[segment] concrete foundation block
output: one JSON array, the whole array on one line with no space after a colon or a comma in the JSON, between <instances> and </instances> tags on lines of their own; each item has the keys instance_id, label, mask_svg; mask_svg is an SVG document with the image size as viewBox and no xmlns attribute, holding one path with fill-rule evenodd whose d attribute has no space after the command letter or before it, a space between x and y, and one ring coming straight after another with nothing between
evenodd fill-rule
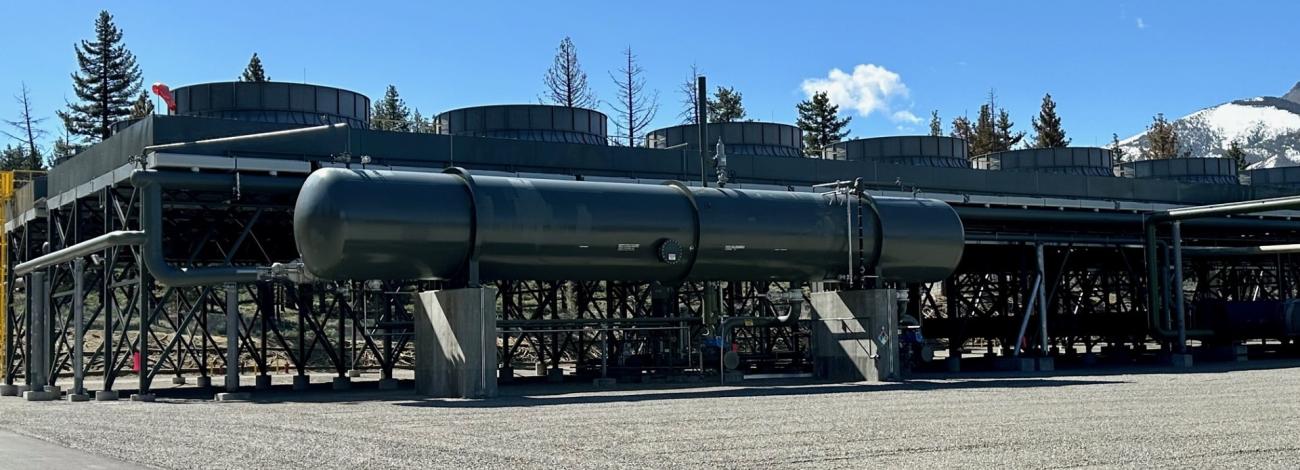
<instances>
[{"instance_id":1,"label":"concrete foundation block","mask_svg":"<svg viewBox=\"0 0 1300 470\"><path fill-rule=\"evenodd\" d=\"M1054 371L1054 358L1049 356L1047 357L1040 357L1036 359L1037 370L1041 372L1049 372Z\"/></svg>"},{"instance_id":2,"label":"concrete foundation block","mask_svg":"<svg viewBox=\"0 0 1300 470\"><path fill-rule=\"evenodd\" d=\"M482 287L421 292L415 307L415 388L417 393L428 396L456 398L487 398L497 395L496 306L496 288Z\"/></svg>"},{"instance_id":3,"label":"concrete foundation block","mask_svg":"<svg viewBox=\"0 0 1300 470\"><path fill-rule=\"evenodd\" d=\"M547 365L543 362L536 362L534 365L535 376L542 377L547 374Z\"/></svg>"},{"instance_id":4,"label":"concrete foundation block","mask_svg":"<svg viewBox=\"0 0 1300 470\"><path fill-rule=\"evenodd\" d=\"M272 378L268 375L263 374L255 376L255 390L260 391L266 391L271 389L272 385Z\"/></svg>"},{"instance_id":5,"label":"concrete foundation block","mask_svg":"<svg viewBox=\"0 0 1300 470\"><path fill-rule=\"evenodd\" d=\"M1171 365L1176 368L1189 368L1193 367L1193 358L1191 354L1179 354L1175 353L1170 356Z\"/></svg>"},{"instance_id":6,"label":"concrete foundation block","mask_svg":"<svg viewBox=\"0 0 1300 470\"><path fill-rule=\"evenodd\" d=\"M181 376L175 376L171 378L171 383L174 385L184 385L187 383L187 379L185 377Z\"/></svg>"},{"instance_id":7,"label":"concrete foundation block","mask_svg":"<svg viewBox=\"0 0 1300 470\"><path fill-rule=\"evenodd\" d=\"M42 391L49 392L58 393L62 394L62 388L57 385L46 385L42 387Z\"/></svg>"},{"instance_id":8,"label":"concrete foundation block","mask_svg":"<svg viewBox=\"0 0 1300 470\"><path fill-rule=\"evenodd\" d=\"M22 398L27 401L51 401L59 399L61 396L61 392L39 391L30 391L23 392Z\"/></svg>"},{"instance_id":9,"label":"concrete foundation block","mask_svg":"<svg viewBox=\"0 0 1300 470\"><path fill-rule=\"evenodd\" d=\"M114 390L99 390L94 393L94 397L95 401L115 401L119 399L119 393Z\"/></svg>"},{"instance_id":10,"label":"concrete foundation block","mask_svg":"<svg viewBox=\"0 0 1300 470\"><path fill-rule=\"evenodd\" d=\"M547 382L552 383L562 383L564 380L564 375L562 369L549 369L546 374Z\"/></svg>"},{"instance_id":11,"label":"concrete foundation block","mask_svg":"<svg viewBox=\"0 0 1300 470\"><path fill-rule=\"evenodd\" d=\"M20 385L16 385L17 395L21 397L21 394L30 390L32 390L30 386L26 384L18 384Z\"/></svg>"},{"instance_id":12,"label":"concrete foundation block","mask_svg":"<svg viewBox=\"0 0 1300 470\"><path fill-rule=\"evenodd\" d=\"M310 377L306 375L297 375L293 377L293 382L292 389L295 391L307 391L310 387Z\"/></svg>"},{"instance_id":13,"label":"concrete foundation block","mask_svg":"<svg viewBox=\"0 0 1300 470\"><path fill-rule=\"evenodd\" d=\"M362 374L363 373L359 370L353 369L347 371L347 376L351 378L359 378Z\"/></svg>"},{"instance_id":14,"label":"concrete foundation block","mask_svg":"<svg viewBox=\"0 0 1300 470\"><path fill-rule=\"evenodd\" d=\"M11 384L0 384L0 396L18 396L19 394L18 386Z\"/></svg>"},{"instance_id":15,"label":"concrete foundation block","mask_svg":"<svg viewBox=\"0 0 1300 470\"><path fill-rule=\"evenodd\" d=\"M395 390L399 388L399 383L397 379L389 378L381 379L378 383L378 390Z\"/></svg>"},{"instance_id":16,"label":"concrete foundation block","mask_svg":"<svg viewBox=\"0 0 1300 470\"><path fill-rule=\"evenodd\" d=\"M212 388L212 380L211 376L204 375L197 378L196 381L196 386L201 389Z\"/></svg>"},{"instance_id":17,"label":"concrete foundation block","mask_svg":"<svg viewBox=\"0 0 1300 470\"><path fill-rule=\"evenodd\" d=\"M89 395L85 394L69 393L65 398L70 402L85 402L89 400Z\"/></svg>"},{"instance_id":18,"label":"concrete foundation block","mask_svg":"<svg viewBox=\"0 0 1300 470\"><path fill-rule=\"evenodd\" d=\"M949 357L945 359L945 367L947 372L955 373L961 371L961 358L955 357Z\"/></svg>"},{"instance_id":19,"label":"concrete foundation block","mask_svg":"<svg viewBox=\"0 0 1300 470\"><path fill-rule=\"evenodd\" d=\"M220 402L225 402L248 401L251 399L251 395L246 392L224 392L215 394L214 400Z\"/></svg>"},{"instance_id":20,"label":"concrete foundation block","mask_svg":"<svg viewBox=\"0 0 1300 470\"><path fill-rule=\"evenodd\" d=\"M154 394L150 393L138 393L130 395L130 401L141 402L154 402L156 398Z\"/></svg>"},{"instance_id":21,"label":"concrete foundation block","mask_svg":"<svg viewBox=\"0 0 1300 470\"><path fill-rule=\"evenodd\" d=\"M617 380L613 378L597 378L593 380L593 385L597 387L609 387L613 386L617 384Z\"/></svg>"},{"instance_id":22,"label":"concrete foundation block","mask_svg":"<svg viewBox=\"0 0 1300 470\"><path fill-rule=\"evenodd\" d=\"M900 376L897 330L897 303L895 291L888 289L875 289L812 293L812 340L816 372L823 378L839 381L882 381L897 380Z\"/></svg>"},{"instance_id":23,"label":"concrete foundation block","mask_svg":"<svg viewBox=\"0 0 1300 470\"><path fill-rule=\"evenodd\" d=\"M338 391L349 390L351 387L351 379L345 376L343 377L334 377L332 381L332 389Z\"/></svg>"}]
</instances>

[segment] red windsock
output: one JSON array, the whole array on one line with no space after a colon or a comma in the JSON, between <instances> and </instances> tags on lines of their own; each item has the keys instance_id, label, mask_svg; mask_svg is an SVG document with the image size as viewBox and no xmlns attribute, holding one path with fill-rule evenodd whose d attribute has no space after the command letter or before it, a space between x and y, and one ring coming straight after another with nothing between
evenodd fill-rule
<instances>
[{"instance_id":1,"label":"red windsock","mask_svg":"<svg viewBox=\"0 0 1300 470\"><path fill-rule=\"evenodd\" d=\"M153 93L160 97L165 102L170 113L176 113L176 106L173 94L168 86L160 82L156 82L152 86Z\"/></svg>"}]
</instances>

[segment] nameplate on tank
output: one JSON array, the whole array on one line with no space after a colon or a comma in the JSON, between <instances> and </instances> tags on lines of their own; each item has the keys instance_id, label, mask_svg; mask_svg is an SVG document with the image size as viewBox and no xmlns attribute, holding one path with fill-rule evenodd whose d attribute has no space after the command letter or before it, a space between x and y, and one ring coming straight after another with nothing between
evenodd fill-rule
<instances>
[{"instance_id":1,"label":"nameplate on tank","mask_svg":"<svg viewBox=\"0 0 1300 470\"><path fill-rule=\"evenodd\" d=\"M637 250L640 246L640 244L634 243L622 243L617 245L617 250L620 252L632 252Z\"/></svg>"},{"instance_id":2,"label":"nameplate on tank","mask_svg":"<svg viewBox=\"0 0 1300 470\"><path fill-rule=\"evenodd\" d=\"M743 250L747 247L744 245L725 245L723 250L729 252L734 251L738 251Z\"/></svg>"}]
</instances>

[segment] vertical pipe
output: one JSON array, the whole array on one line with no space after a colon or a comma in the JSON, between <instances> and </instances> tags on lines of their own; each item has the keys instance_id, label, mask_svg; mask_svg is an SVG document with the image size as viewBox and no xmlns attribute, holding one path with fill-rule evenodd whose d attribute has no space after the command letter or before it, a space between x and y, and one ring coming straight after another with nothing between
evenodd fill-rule
<instances>
[{"instance_id":1,"label":"vertical pipe","mask_svg":"<svg viewBox=\"0 0 1300 470\"><path fill-rule=\"evenodd\" d=\"M312 308L314 297L310 284L300 284L298 291L298 299L299 303L297 327L297 340L298 360L296 366L298 376L306 376L305 370L308 359L306 356L306 329L305 324L307 320L312 314Z\"/></svg>"},{"instance_id":2,"label":"vertical pipe","mask_svg":"<svg viewBox=\"0 0 1300 470\"><path fill-rule=\"evenodd\" d=\"M74 381L72 394L84 394L84 339L85 334L84 315L84 286L83 282L84 266L84 258L77 258L73 264L74 271L73 276L74 283L73 308L75 327L73 361L73 367Z\"/></svg>"},{"instance_id":3,"label":"vertical pipe","mask_svg":"<svg viewBox=\"0 0 1300 470\"><path fill-rule=\"evenodd\" d=\"M229 392L238 392L240 375L238 343L239 327L238 296L237 283L228 282L224 284L226 299L226 368L225 389Z\"/></svg>"},{"instance_id":4,"label":"vertical pipe","mask_svg":"<svg viewBox=\"0 0 1300 470\"><path fill-rule=\"evenodd\" d=\"M1159 273L1158 269L1156 235L1156 225L1147 219L1145 226L1145 252L1148 270L1147 277L1147 283L1148 293L1147 297L1148 317L1148 329L1154 331L1159 329L1159 311L1161 307L1159 296L1160 292L1158 286Z\"/></svg>"},{"instance_id":5,"label":"vertical pipe","mask_svg":"<svg viewBox=\"0 0 1300 470\"><path fill-rule=\"evenodd\" d=\"M1160 299L1162 308L1160 314L1160 326L1167 331L1173 328L1173 320L1171 309L1173 304L1172 287L1172 283L1170 279L1171 270L1169 268L1172 258L1172 250L1168 244L1162 244L1162 248L1158 252L1160 273L1159 277L1160 287Z\"/></svg>"},{"instance_id":6,"label":"vertical pipe","mask_svg":"<svg viewBox=\"0 0 1300 470\"><path fill-rule=\"evenodd\" d=\"M1174 265L1173 299L1175 308L1178 336L1178 352L1182 354L1186 353L1186 332L1185 301L1183 291L1183 258L1181 236L1181 221L1173 221L1172 226Z\"/></svg>"},{"instance_id":7,"label":"vertical pipe","mask_svg":"<svg viewBox=\"0 0 1300 470\"><path fill-rule=\"evenodd\" d=\"M1012 356L1017 358L1021 353L1021 344L1024 340L1027 330L1030 315L1034 312L1035 304L1038 298L1038 294L1042 286L1042 279L1041 275L1036 275L1028 302L1026 307L1015 343L1013 347Z\"/></svg>"},{"instance_id":8,"label":"vertical pipe","mask_svg":"<svg viewBox=\"0 0 1300 470\"><path fill-rule=\"evenodd\" d=\"M47 349L45 340L48 329L45 325L46 307L45 278L46 273L42 270L31 272L29 289L29 309L27 315L27 328L28 350L25 359L27 384L31 390L39 390L45 383Z\"/></svg>"},{"instance_id":9,"label":"vertical pipe","mask_svg":"<svg viewBox=\"0 0 1300 470\"><path fill-rule=\"evenodd\" d=\"M149 350L148 341L150 336L152 309L152 297L151 293L152 279L147 269L141 269L139 273L137 291L137 309L139 317L137 348L140 368L138 379L138 394L142 396L148 395L150 386L149 365Z\"/></svg>"},{"instance_id":10,"label":"vertical pipe","mask_svg":"<svg viewBox=\"0 0 1300 470\"><path fill-rule=\"evenodd\" d=\"M700 180L703 187L708 187L707 179L706 162L707 123L708 125L707 114L708 94L706 77L702 76L697 76L697 92L696 115L698 134L698 148L700 164Z\"/></svg>"},{"instance_id":11,"label":"vertical pipe","mask_svg":"<svg viewBox=\"0 0 1300 470\"><path fill-rule=\"evenodd\" d=\"M1039 242L1036 246L1036 256L1037 270L1040 281L1040 287L1037 293L1037 301L1039 317L1040 341L1040 355L1046 357L1049 353L1049 343L1047 323L1047 287L1045 283L1048 275L1045 271L1044 252L1044 246Z\"/></svg>"}]
</instances>

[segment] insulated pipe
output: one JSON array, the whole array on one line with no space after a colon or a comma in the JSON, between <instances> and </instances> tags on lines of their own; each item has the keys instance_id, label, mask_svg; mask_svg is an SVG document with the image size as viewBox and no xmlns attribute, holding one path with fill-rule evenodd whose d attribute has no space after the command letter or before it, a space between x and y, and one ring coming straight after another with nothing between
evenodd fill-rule
<instances>
[{"instance_id":1,"label":"insulated pipe","mask_svg":"<svg viewBox=\"0 0 1300 470\"><path fill-rule=\"evenodd\" d=\"M1148 214L1117 212L1100 212L1066 211L1050 209L991 208L987 207L953 206L964 221L1072 224L1095 226L1096 225L1126 225L1134 229L1141 229L1153 216ZM1186 226L1199 229L1223 228L1273 231L1290 230L1300 231L1300 220L1240 218L1208 218L1185 221Z\"/></svg>"},{"instance_id":2,"label":"insulated pipe","mask_svg":"<svg viewBox=\"0 0 1300 470\"><path fill-rule=\"evenodd\" d=\"M325 131L331 131L348 127L347 123L335 123L331 124L310 127L225 137L193 141L153 145L147 146L142 150L146 153L161 151L171 151L213 144L228 144L249 141L259 141L283 137L292 137L297 138Z\"/></svg>"},{"instance_id":3,"label":"insulated pipe","mask_svg":"<svg viewBox=\"0 0 1300 470\"><path fill-rule=\"evenodd\" d=\"M14 271L17 276L23 276L33 271L53 265L71 261L98 252L113 246L132 245L139 245L145 241L145 231L113 231L70 246L60 250L41 256L15 266Z\"/></svg>"},{"instance_id":4,"label":"insulated pipe","mask_svg":"<svg viewBox=\"0 0 1300 470\"><path fill-rule=\"evenodd\" d=\"M1293 209L1300 208L1300 196L1287 196L1275 198L1234 202L1218 204L1171 209L1153 214L1151 219L1155 222L1165 222L1225 215L1244 214L1275 210Z\"/></svg>"},{"instance_id":5,"label":"insulated pipe","mask_svg":"<svg viewBox=\"0 0 1300 470\"><path fill-rule=\"evenodd\" d=\"M477 265L481 280L545 279L679 282L683 281L748 280L810 281L843 280L850 272L845 258L853 242L845 207L855 198L842 194L687 187L680 184L659 185L568 181L392 171L323 169L310 174L299 195L294 214L294 236L306 267L316 277L331 279L464 279L468 268ZM953 272L964 248L962 223L950 206L935 199L875 198L878 218L863 218L864 260L875 260L883 281L924 282L941 280Z\"/></svg>"}]
</instances>

